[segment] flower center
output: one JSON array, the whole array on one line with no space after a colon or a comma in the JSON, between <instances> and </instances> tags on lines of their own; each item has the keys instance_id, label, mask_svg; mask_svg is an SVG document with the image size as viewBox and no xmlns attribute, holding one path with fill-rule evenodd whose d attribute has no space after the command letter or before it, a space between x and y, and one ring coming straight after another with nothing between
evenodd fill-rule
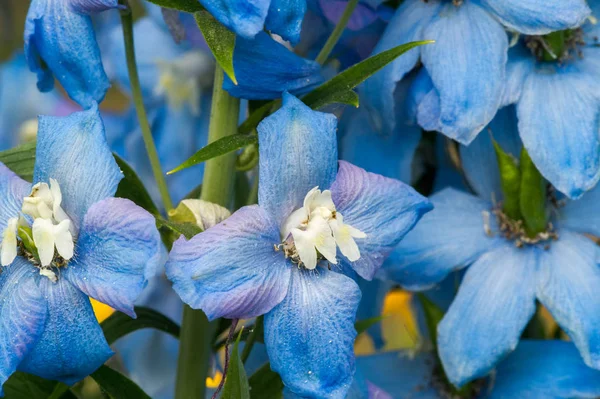
<instances>
[{"instance_id":1,"label":"flower center","mask_svg":"<svg viewBox=\"0 0 600 399\"><path fill-rule=\"evenodd\" d=\"M586 43L584 39L584 33L582 28L553 32L549 34L541 36L526 36L524 40L525 44L538 61L564 63L579 58L583 58L583 53L582 48Z\"/></svg>"},{"instance_id":2,"label":"flower center","mask_svg":"<svg viewBox=\"0 0 600 399\"><path fill-rule=\"evenodd\" d=\"M275 250L282 250L286 258L290 258L292 262L311 270L316 268L318 261L325 259L332 264L337 264L336 252L338 247L341 253L352 262L357 261L360 257L360 251L354 239L359 238L366 238L366 234L355 228L343 223L343 216L336 209L329 190L321 191L316 187L309 191L304 200L303 206L292 213L285 221L280 230L282 243L275 245Z\"/></svg>"},{"instance_id":3,"label":"flower center","mask_svg":"<svg viewBox=\"0 0 600 399\"><path fill-rule=\"evenodd\" d=\"M2 241L0 245L0 260L2 266L9 266L19 254L29 260L32 264L40 269L40 274L56 282L56 275L52 269L65 266L73 256L74 250L74 237L77 233L74 225L61 206L62 200L62 194L58 182L50 178L50 186L46 183L38 183L33 186L30 196L24 198L20 216L10 219L2 235Z\"/></svg>"}]
</instances>

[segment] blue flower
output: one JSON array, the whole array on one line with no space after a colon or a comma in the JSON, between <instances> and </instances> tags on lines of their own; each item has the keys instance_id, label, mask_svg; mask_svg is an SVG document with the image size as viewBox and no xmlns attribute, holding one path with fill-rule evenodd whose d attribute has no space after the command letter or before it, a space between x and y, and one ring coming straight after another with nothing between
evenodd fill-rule
<instances>
[{"instance_id":1,"label":"blue flower","mask_svg":"<svg viewBox=\"0 0 600 399\"><path fill-rule=\"evenodd\" d=\"M225 221L188 241L182 238L174 244L166 269L177 293L190 307L203 309L211 320L220 317L244 319L264 314L265 342L273 370L280 374L285 384L297 394L313 397L345 397L354 373L353 345L356 332L353 325L360 297L359 288L353 280L340 272L355 273L370 280L387 255L430 207L426 200L401 182L375 175L342 161L338 169L335 116L313 111L287 92L281 109L263 121L258 127L260 148L259 205L241 208Z\"/></svg>"},{"instance_id":2,"label":"blue flower","mask_svg":"<svg viewBox=\"0 0 600 399\"><path fill-rule=\"evenodd\" d=\"M306 8L306 0L200 0L201 4L220 22L242 38L251 39L265 28L279 35L294 44L299 41L302 21Z\"/></svg>"},{"instance_id":3,"label":"blue flower","mask_svg":"<svg viewBox=\"0 0 600 399\"><path fill-rule=\"evenodd\" d=\"M384 11L379 11L378 8L383 2L383 0L359 0L359 1L347 24L347 29L354 31L358 31L363 29L371 24L381 18L381 14L385 15ZM311 9L320 13L328 19L333 24L337 24L345 10L349 0L309 0L308 4Z\"/></svg>"},{"instance_id":4,"label":"blue flower","mask_svg":"<svg viewBox=\"0 0 600 399\"><path fill-rule=\"evenodd\" d=\"M439 283L450 271L469 266L456 298L438 328L438 341L440 356L451 381L459 386L472 379L487 374L496 362L515 348L522 331L534 313L536 299L543 304L572 339L589 367L600 368L600 299L595 293L600 281L596 244L583 234L600 235L597 206L600 189L595 189L578 201L550 204L551 223L546 231L533 238L521 233L502 212L497 201L502 202L499 173L490 136L482 133L469 147L461 147L461 159L467 179L478 196L449 188L433 195L431 200L435 207L398 246L395 264L388 264L385 270L388 277L410 289L424 289ZM512 107L502 110L490 126L494 136L504 150L514 155L520 153L521 145L517 136L515 111Z\"/></svg>"},{"instance_id":5,"label":"blue flower","mask_svg":"<svg viewBox=\"0 0 600 399\"><path fill-rule=\"evenodd\" d=\"M133 302L164 258L164 250L152 215L128 200L113 197L122 176L105 142L104 131L96 106L89 110L63 118L40 117L33 186L22 180L0 163L0 229L2 233L1 254L0 294L4 299L0 305L0 317L3 327L0 332L0 382L4 382L16 370L32 373L47 379L73 384L91 373L104 363L112 353L94 316L88 297L92 297L135 318Z\"/></svg>"},{"instance_id":6,"label":"blue flower","mask_svg":"<svg viewBox=\"0 0 600 399\"><path fill-rule=\"evenodd\" d=\"M84 108L90 108L94 103L102 101L110 84L103 68L100 53L89 14L119 7L117 0L32 0L30 6L25 26L25 52L30 70L36 73L38 78L38 87L42 92L50 91L54 85L55 76L71 98Z\"/></svg>"},{"instance_id":7,"label":"blue flower","mask_svg":"<svg viewBox=\"0 0 600 399\"><path fill-rule=\"evenodd\" d=\"M492 119L500 106L505 79L505 71L509 41L503 24L510 29L522 33L539 35L553 31L579 26L590 13L585 0L428 0L406 0L397 10L374 53L378 53L404 43L416 40L436 40L435 44L414 49L396 60L365 83L363 89L370 110L377 124L387 131L393 131L395 123L394 104L392 100L395 84L400 80L421 61L423 67L421 71L427 77L422 81L429 83L419 89L423 91L416 109L417 122L426 130L439 131L464 144L469 144Z\"/></svg>"}]
</instances>

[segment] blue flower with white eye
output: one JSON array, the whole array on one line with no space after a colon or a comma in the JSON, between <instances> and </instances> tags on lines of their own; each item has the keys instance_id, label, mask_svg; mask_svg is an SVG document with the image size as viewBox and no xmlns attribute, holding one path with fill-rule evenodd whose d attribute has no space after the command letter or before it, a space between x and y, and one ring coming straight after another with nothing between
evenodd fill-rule
<instances>
[{"instance_id":1,"label":"blue flower with white eye","mask_svg":"<svg viewBox=\"0 0 600 399\"><path fill-rule=\"evenodd\" d=\"M418 40L436 40L435 44L414 49L396 60L366 82L363 87L363 93L367 100L364 104L369 107L376 124L385 131L392 131L396 122L392 98L396 83L420 62L423 66L422 72L430 83L420 97L416 113L417 121L425 130L438 131L464 144L469 144L493 118L501 103L501 97L505 83L505 72L509 42L504 26L521 33L538 35L579 26L590 13L586 0L406 0L397 10L375 51L377 53L408 42Z\"/></svg>"},{"instance_id":2,"label":"blue flower with white eye","mask_svg":"<svg viewBox=\"0 0 600 399\"><path fill-rule=\"evenodd\" d=\"M36 73L38 78L38 87L42 92L50 91L54 86L55 76L71 98L84 108L90 108L96 103L102 101L110 85L109 81L104 71L90 16L91 14L119 7L117 0L32 0L28 11L24 34L25 44L24 50L30 70Z\"/></svg>"},{"instance_id":3,"label":"blue flower with white eye","mask_svg":"<svg viewBox=\"0 0 600 399\"><path fill-rule=\"evenodd\" d=\"M387 255L430 207L430 203L402 182L369 173L344 161L337 162L336 121L335 116L313 111L296 98L286 93L280 110L264 120L258 127L260 148L259 205L243 207L229 218L188 241L182 238L175 243L166 268L175 290L188 305L204 310L209 318L248 318L264 314L265 342L272 367L292 391L304 396L344 398L353 378L354 370L353 342L356 335L354 323L361 292L355 282L344 274L355 272L363 278L371 279Z\"/></svg>"},{"instance_id":4,"label":"blue flower with white eye","mask_svg":"<svg viewBox=\"0 0 600 399\"><path fill-rule=\"evenodd\" d=\"M0 280L0 317L3 327L0 331L0 383L4 382L16 369L48 379L73 384L91 373L113 355L94 316L88 297L94 298L135 318L133 302L164 259L164 250L152 215L127 199L113 198L122 175L105 141L104 130L97 108L66 117L40 117L33 185L22 180L0 163L0 261L2 265Z\"/></svg>"},{"instance_id":5,"label":"blue flower with white eye","mask_svg":"<svg viewBox=\"0 0 600 399\"><path fill-rule=\"evenodd\" d=\"M596 293L600 282L600 269L597 264L599 249L585 234L600 236L598 204L599 188L589 192L581 200L564 202L550 195L549 207L550 221L546 230L533 237L524 232L523 226L506 215L501 207L503 196L500 186L500 176L490 136L482 133L469 147L462 147L460 153L467 180L477 196L448 187L430 198L435 207L399 245L394 256L395 262L388 262L383 269L387 277L407 288L415 290L425 289L439 283L451 271L469 266L456 297L438 328L438 343L441 360L451 381L459 386L474 378L487 374L499 360L514 349L524 328L535 312L537 300L549 310L557 322L569 335L590 367L600 368L600 299ZM490 126L494 137L505 151L513 155L519 155L522 147L517 132L514 106L501 110Z\"/></svg>"}]
</instances>

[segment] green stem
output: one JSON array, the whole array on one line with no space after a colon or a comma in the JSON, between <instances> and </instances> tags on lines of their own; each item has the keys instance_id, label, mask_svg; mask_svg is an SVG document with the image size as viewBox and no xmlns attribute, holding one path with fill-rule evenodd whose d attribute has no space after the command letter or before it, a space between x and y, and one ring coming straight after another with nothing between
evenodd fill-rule
<instances>
[{"instance_id":1,"label":"green stem","mask_svg":"<svg viewBox=\"0 0 600 399\"><path fill-rule=\"evenodd\" d=\"M180 343L175 399L205 399L206 379L209 369L212 339L216 331L217 321L210 323L202 310L193 310L187 305L184 310ZM202 188L201 199L227 207L231 201L235 171L236 153L227 154L207 161L205 167ZM232 97L222 89L224 73L222 69L217 66L215 74L209 132L209 143L230 135L236 134L239 111L239 100Z\"/></svg>"},{"instance_id":2,"label":"green stem","mask_svg":"<svg viewBox=\"0 0 600 399\"><path fill-rule=\"evenodd\" d=\"M343 14L337 24L329 38L315 60L320 64L323 65L328 58L331 52L339 40L348 23L348 22L358 3L358 0L350 0L347 5L345 9Z\"/></svg>"},{"instance_id":3,"label":"green stem","mask_svg":"<svg viewBox=\"0 0 600 399\"><path fill-rule=\"evenodd\" d=\"M126 7L120 14L122 23L128 72L131 86L133 100L147 153L150 161L151 166L163 203L164 208L167 213L173 208L173 203L169 194L165 176L164 176L144 105L143 98L135 56L132 13L127 0L121 0L118 2Z\"/></svg>"}]
</instances>

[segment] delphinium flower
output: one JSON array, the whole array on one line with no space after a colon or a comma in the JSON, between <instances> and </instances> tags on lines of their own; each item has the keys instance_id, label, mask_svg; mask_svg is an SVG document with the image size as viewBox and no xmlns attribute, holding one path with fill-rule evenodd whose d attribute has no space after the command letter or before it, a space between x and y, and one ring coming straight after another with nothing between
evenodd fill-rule
<instances>
[{"instance_id":1,"label":"delphinium flower","mask_svg":"<svg viewBox=\"0 0 600 399\"><path fill-rule=\"evenodd\" d=\"M33 185L22 180L0 163L0 229L1 233L0 254L2 269L0 276L0 317L3 327L0 331L0 383L4 382L16 370L71 384L85 377L102 365L113 354L95 318L88 296L134 317L133 302L164 258L164 250L152 215L128 200L113 197L122 176L105 141L103 126L96 107L65 117L40 117Z\"/></svg>"},{"instance_id":2,"label":"delphinium flower","mask_svg":"<svg viewBox=\"0 0 600 399\"><path fill-rule=\"evenodd\" d=\"M504 86L509 38L505 28L521 33L538 35L579 26L590 13L585 0L427 0L407 0L401 4L374 52L378 53L398 45L415 40L435 40L436 44L412 50L392 63L364 84L363 93L366 99L363 103L368 106L379 129L392 131L395 123L394 104L392 100L395 85L420 62L423 66L421 72L423 79L430 82L428 90L423 92L416 109L418 122L425 130L438 131L464 144L470 143L492 119L500 106Z\"/></svg>"},{"instance_id":3,"label":"delphinium flower","mask_svg":"<svg viewBox=\"0 0 600 399\"><path fill-rule=\"evenodd\" d=\"M99 12L120 7L117 0L31 0L24 31L25 45L24 49L30 69L38 75L38 89L44 92L49 91L54 87L54 77L58 80L72 99L84 108L90 108L94 103L102 101L110 85L109 81L104 70L90 15Z\"/></svg>"},{"instance_id":4,"label":"delphinium flower","mask_svg":"<svg viewBox=\"0 0 600 399\"><path fill-rule=\"evenodd\" d=\"M587 365L600 369L600 338L599 332L600 298L595 294L600 281L600 270L597 264L597 246L586 234L600 236L597 207L600 189L596 188L577 201L562 201L553 190L544 193L541 176L532 179L535 173L518 137L514 107L502 110L491 125L493 136L504 151L514 157L521 155L520 173L528 184L521 184L519 190L532 190L539 194L538 198L518 199L513 191L509 196L500 187L506 187L508 177L501 179L490 134L482 134L468 147L461 147L461 160L466 177L477 196L448 187L430 198L435 207L399 245L395 264L388 263L385 268L385 275L408 289L420 290L433 286L454 270L469 266L456 297L438 328L438 342L440 357L450 381L459 386L474 378L487 374L497 361L514 349L524 328L536 311L536 299L550 311L554 318L573 340Z\"/></svg>"},{"instance_id":5,"label":"delphinium flower","mask_svg":"<svg viewBox=\"0 0 600 399\"><path fill-rule=\"evenodd\" d=\"M430 207L425 199L401 182L369 173L342 160L337 167L336 122L335 116L313 111L287 92L280 110L264 120L258 127L260 150L259 205L243 207L226 220L189 240L182 238L174 244L166 269L176 291L188 305L203 310L209 318L250 318L264 314L265 342L272 369L280 374L285 384L297 395L344 398L354 375L353 341L356 335L354 324L360 293L355 281L345 274L371 279L387 255Z\"/></svg>"}]
</instances>

